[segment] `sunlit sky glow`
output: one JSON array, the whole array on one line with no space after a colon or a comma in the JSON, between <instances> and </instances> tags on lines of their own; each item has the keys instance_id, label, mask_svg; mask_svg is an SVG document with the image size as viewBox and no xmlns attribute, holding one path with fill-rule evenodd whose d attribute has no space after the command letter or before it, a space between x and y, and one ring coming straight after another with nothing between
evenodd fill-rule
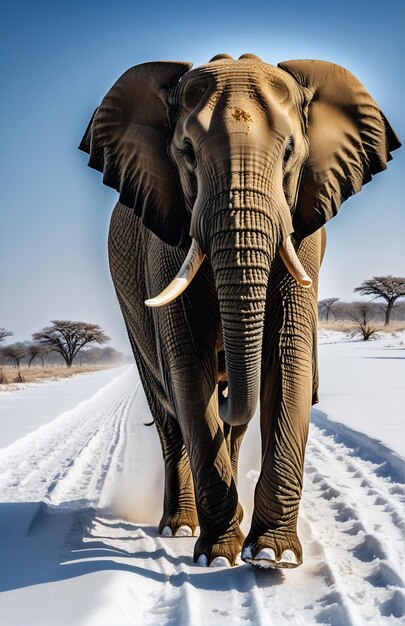
<instances>
[{"instance_id":1,"label":"sunlit sky glow","mask_svg":"<svg viewBox=\"0 0 405 626\"><path fill-rule=\"evenodd\" d=\"M99 323L113 339L114 347L130 352L108 270L106 244L109 216L118 194L102 185L100 175L86 167L86 157L76 149L92 113L112 83L130 66L150 60L184 60L199 65L221 51L236 57L250 51L270 63L296 58L312 58L332 61L348 68L363 82L392 124L400 138L404 141L404 3L400 0L386 2L345 0L331 4L317 1L258 1L158 2L58 0L2 2L0 34L2 95L1 102L1 239L0 248L1 294L0 325L14 331L16 340L29 339L31 334L55 318L71 318ZM353 289L365 278L378 274L404 275L404 218L403 199L404 149L396 152L387 172L379 175L361 193L345 203L338 217L328 225L328 246L320 281L320 297L337 296L348 301L354 299Z\"/></svg>"}]
</instances>

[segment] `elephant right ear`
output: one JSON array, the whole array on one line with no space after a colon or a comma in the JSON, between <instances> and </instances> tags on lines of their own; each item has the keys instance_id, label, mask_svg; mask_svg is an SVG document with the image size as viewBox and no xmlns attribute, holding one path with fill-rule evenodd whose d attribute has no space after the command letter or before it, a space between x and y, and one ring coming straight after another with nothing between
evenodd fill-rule
<instances>
[{"instance_id":1,"label":"elephant right ear","mask_svg":"<svg viewBox=\"0 0 405 626\"><path fill-rule=\"evenodd\" d=\"M171 133L166 98L167 90L178 82L181 76L191 68L191 64L183 62L152 62L135 66L124 73L112 87L94 113L79 148L90 155L88 165L103 173L103 183L119 191L119 201L136 212L141 218L145 226L165 242L174 246L186 244L189 236L189 218L186 210L177 172L169 157L168 144Z\"/></svg>"}]
</instances>

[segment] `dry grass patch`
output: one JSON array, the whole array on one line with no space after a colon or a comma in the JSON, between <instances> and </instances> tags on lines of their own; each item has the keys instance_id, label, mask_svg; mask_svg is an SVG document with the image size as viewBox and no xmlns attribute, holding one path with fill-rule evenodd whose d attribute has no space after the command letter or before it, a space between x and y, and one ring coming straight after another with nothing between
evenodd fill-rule
<instances>
[{"instance_id":1,"label":"dry grass patch","mask_svg":"<svg viewBox=\"0 0 405 626\"><path fill-rule=\"evenodd\" d=\"M323 321L319 321L318 325L319 329L339 331L347 333L355 331L358 327L355 321L351 320L336 320L327 322ZM392 333L401 331L405 331L405 322L392 322L389 326L384 326L382 322L373 322L374 326L378 327L378 332L388 333Z\"/></svg>"},{"instance_id":2,"label":"dry grass patch","mask_svg":"<svg viewBox=\"0 0 405 626\"><path fill-rule=\"evenodd\" d=\"M15 367L6 365L2 367L2 378L0 378L1 384L3 388L13 384L24 383L34 383L49 380L64 379L79 374L89 373L117 367L116 365L92 366L88 365L67 367L65 366L50 366L46 367L40 366L22 367L19 369Z\"/></svg>"}]
</instances>

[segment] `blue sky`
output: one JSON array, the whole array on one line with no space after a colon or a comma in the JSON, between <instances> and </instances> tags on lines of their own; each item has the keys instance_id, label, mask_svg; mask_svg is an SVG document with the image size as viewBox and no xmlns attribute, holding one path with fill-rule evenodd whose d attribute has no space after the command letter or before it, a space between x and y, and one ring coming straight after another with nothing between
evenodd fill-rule
<instances>
[{"instance_id":1,"label":"blue sky","mask_svg":"<svg viewBox=\"0 0 405 626\"><path fill-rule=\"evenodd\" d=\"M296 58L314 58L332 61L348 68L360 79L374 97L401 139L405 138L404 117L404 2L397 0L384 2L345 0L333 4L316 1L216 1L197 2L61 1L18 1L1 3L0 52L2 95L0 104L1 166L0 204L1 210L0 269L1 298L0 324L14 331L16 340L24 340L54 318L79 319L99 323L112 337L115 348L130 351L108 270L106 247L108 222L117 194L101 185L101 176L86 166L86 156L76 149L92 113L110 86L127 67L150 60L184 60L199 65L221 51L236 56L250 51L270 63ZM320 297L335 296L352 301L354 288L364 279L376 274L404 275L404 244L405 222L403 205L404 149L396 152L387 172L379 175L361 193L345 203L339 215L328 226L328 246L320 282Z\"/></svg>"}]
</instances>

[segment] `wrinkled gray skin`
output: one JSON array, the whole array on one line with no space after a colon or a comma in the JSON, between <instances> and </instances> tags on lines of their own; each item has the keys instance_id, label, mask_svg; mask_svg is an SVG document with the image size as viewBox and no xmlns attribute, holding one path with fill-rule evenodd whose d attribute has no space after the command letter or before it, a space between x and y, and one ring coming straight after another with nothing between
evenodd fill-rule
<instances>
[{"instance_id":1,"label":"wrinkled gray skin","mask_svg":"<svg viewBox=\"0 0 405 626\"><path fill-rule=\"evenodd\" d=\"M110 268L139 371L162 446L165 468L164 512L158 529L200 526L201 533L195 545L194 560L205 554L209 564L216 556L225 556L232 565L244 542L239 525L242 515L236 490L238 452L246 427L260 398L262 469L255 493L255 507L243 555L253 561L262 548L274 549L276 563L286 549L293 550L296 565L302 563L302 550L296 528L302 487L304 455L311 404L316 401L318 382L316 347L317 319L317 280L325 242L322 225L335 214L341 203L386 166L390 151L401 145L371 97L352 75L336 65L314 61L291 61L274 68L249 54L236 61L224 55L195 70L182 63L149 63L130 69L110 90L92 120L80 147L90 153L90 165L104 172L104 182L120 191L120 200L112 215L109 239ZM188 289L170 304L152 310L143 302L161 292L175 276L184 261L190 243L189 234L197 241L207 257ZM302 288L287 271L278 254L281 243L294 232L296 253L313 282L311 289Z\"/></svg>"}]
</instances>

